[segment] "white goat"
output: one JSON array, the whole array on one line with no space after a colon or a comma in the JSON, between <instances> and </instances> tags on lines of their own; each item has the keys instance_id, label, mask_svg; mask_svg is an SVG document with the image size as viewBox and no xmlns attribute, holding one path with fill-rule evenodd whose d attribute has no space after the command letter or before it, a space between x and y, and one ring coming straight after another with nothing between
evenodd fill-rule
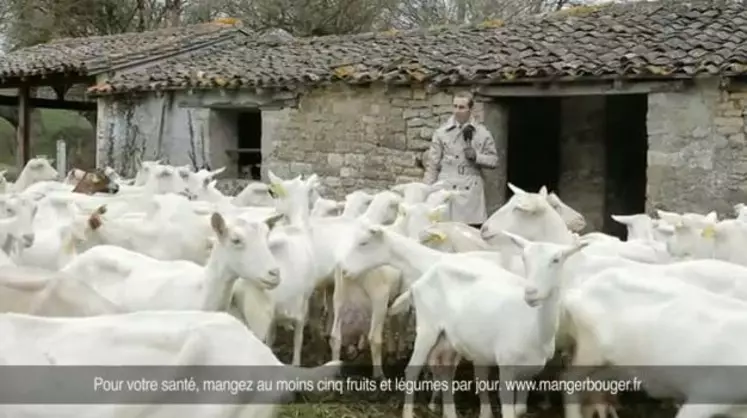
<instances>
[{"instance_id":1,"label":"white goat","mask_svg":"<svg viewBox=\"0 0 747 418\"><path fill-rule=\"evenodd\" d=\"M11 191L16 192L22 192L35 183L53 181L58 179L59 175L52 165L54 160L46 158L45 156L37 156L28 161L21 172L19 174L16 180L12 185Z\"/></svg>"},{"instance_id":2,"label":"white goat","mask_svg":"<svg viewBox=\"0 0 747 418\"><path fill-rule=\"evenodd\" d=\"M732 368L747 366L747 357L738 342L747 330L747 303L703 290L665 275L643 277L634 270L622 268L607 270L569 291L565 299L565 305L576 329L576 349L571 370L565 378L569 380L579 380L596 367L617 366L618 371L635 373L644 388L654 397L675 397L686 401L677 414L678 418L701 418L743 412L743 401L747 395L744 386ZM566 418L580 418L581 414L572 395L566 394ZM697 368L697 375L689 376L681 370L688 366ZM552 282L554 278L546 277L547 282Z\"/></svg>"},{"instance_id":3,"label":"white goat","mask_svg":"<svg viewBox=\"0 0 747 418\"><path fill-rule=\"evenodd\" d=\"M440 181L432 184L428 184L420 182L413 182L395 185L390 188L393 191L403 196L403 203L412 204L425 202L425 201L431 193L444 189L447 185L443 182Z\"/></svg>"},{"instance_id":4,"label":"white goat","mask_svg":"<svg viewBox=\"0 0 747 418\"><path fill-rule=\"evenodd\" d=\"M258 287L268 289L276 287L280 281L279 271L267 245L268 226L261 222L251 223L239 219L228 224L220 214L214 213L211 223L217 239L206 267L187 261L162 261L115 246L96 246L75 258L61 270L64 274L81 278L85 277L92 286L108 299L130 311L150 309L175 309L228 310L233 282L238 278L255 282Z\"/></svg>"},{"instance_id":5,"label":"white goat","mask_svg":"<svg viewBox=\"0 0 747 418\"><path fill-rule=\"evenodd\" d=\"M435 264L447 259L457 263L470 264L474 260L487 270L499 269L500 258L493 252L481 252L452 254L440 252L426 247L398 232L399 225L385 227L369 223L364 218L355 222L353 230L349 231L344 239L337 247L337 262L346 275L356 277L372 269L385 265L391 265L403 272L404 289L408 289L414 281ZM443 401L445 414L455 414L450 392L445 391ZM434 343L423 349L427 350L422 356L411 359L410 366L415 365L421 367ZM399 296L396 309L392 308L391 314L399 314L408 299ZM489 410L489 401L486 394L481 394L481 411ZM449 305L441 305L441 310L444 315L449 315L450 311L443 308ZM419 310L416 314L419 328L421 314ZM411 404L406 409L405 415L411 414ZM449 371L442 378L447 379L452 378ZM414 370L408 366L408 373ZM433 373L443 372L442 368ZM411 399L409 394L405 399ZM406 290L405 295L410 294Z\"/></svg>"},{"instance_id":6,"label":"white goat","mask_svg":"<svg viewBox=\"0 0 747 418\"><path fill-rule=\"evenodd\" d=\"M130 416L208 418L227 418L241 416L260 418L275 418L279 404L290 401L293 395L275 383L270 391L241 391L234 395L229 391L202 390L194 392L164 390L161 384L170 381L180 381L189 375L191 366L245 367L247 371L242 380L282 382L294 381L309 382L315 387L321 381L337 377L340 369L340 363L329 363L317 368L297 368L283 365L271 351L239 322L224 313L196 312L192 311L168 312L149 311L117 315L108 315L86 318L48 318L17 314L0 314L0 330L8 339L0 349L4 365L17 366L62 366L55 370L44 370L40 376L29 368L14 377L20 405L3 405L3 412L10 416L108 418ZM128 373L120 366L154 366L140 371L160 382L157 393L147 391L141 392L144 405L122 403L122 391L96 390L94 381L78 381L69 375L64 366L84 366L88 365L106 370L107 366L118 367L122 377ZM37 405L61 396L63 401L84 405ZM91 395L107 400L112 405L90 405ZM181 405L168 405L182 395L190 397ZM57 385L64 380L78 389L64 390ZM199 378L197 388L204 388Z\"/></svg>"}]
</instances>

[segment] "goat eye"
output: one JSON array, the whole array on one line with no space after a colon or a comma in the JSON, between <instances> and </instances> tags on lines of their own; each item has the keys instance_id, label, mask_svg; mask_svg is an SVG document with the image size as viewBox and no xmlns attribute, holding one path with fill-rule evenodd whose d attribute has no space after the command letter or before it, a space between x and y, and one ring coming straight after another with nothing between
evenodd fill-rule
<instances>
[{"instance_id":1,"label":"goat eye","mask_svg":"<svg viewBox=\"0 0 747 418\"><path fill-rule=\"evenodd\" d=\"M232 238L231 241L232 244L235 245L240 245L242 242L243 241L239 238Z\"/></svg>"}]
</instances>

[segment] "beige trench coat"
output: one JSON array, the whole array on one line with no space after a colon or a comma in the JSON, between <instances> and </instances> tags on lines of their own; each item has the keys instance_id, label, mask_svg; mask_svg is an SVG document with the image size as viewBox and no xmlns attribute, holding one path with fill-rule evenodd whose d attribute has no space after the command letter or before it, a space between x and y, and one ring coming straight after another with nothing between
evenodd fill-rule
<instances>
[{"instance_id":1,"label":"beige trench coat","mask_svg":"<svg viewBox=\"0 0 747 418\"><path fill-rule=\"evenodd\" d=\"M461 128L454 120L453 115L446 123L434 132L429 151L423 161L425 168L424 182L430 184L441 180L452 190L467 191L467 199L456 199L452 206L452 220L469 224L481 224L487 219L484 183L480 168L493 168L497 166L498 159L494 140L490 132L483 125L472 120L468 121L475 129L471 143L476 153L476 162L466 160L464 149L468 144L463 137Z\"/></svg>"}]
</instances>

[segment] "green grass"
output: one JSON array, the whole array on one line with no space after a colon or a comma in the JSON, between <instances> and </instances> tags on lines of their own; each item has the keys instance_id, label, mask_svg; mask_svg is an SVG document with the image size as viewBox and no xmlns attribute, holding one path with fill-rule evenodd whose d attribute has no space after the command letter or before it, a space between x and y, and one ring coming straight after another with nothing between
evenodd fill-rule
<instances>
[{"instance_id":1,"label":"green grass","mask_svg":"<svg viewBox=\"0 0 747 418\"><path fill-rule=\"evenodd\" d=\"M85 144L90 145L95 138L95 130L86 119L76 112L53 109L40 109L41 117L40 137L32 145L32 155L42 154L53 158L56 153L56 141L62 134L70 141L76 138L81 138ZM0 119L0 164L15 165L14 156L9 152L10 146L15 143L16 134L12 125L4 119ZM68 142L68 148L75 144Z\"/></svg>"}]
</instances>

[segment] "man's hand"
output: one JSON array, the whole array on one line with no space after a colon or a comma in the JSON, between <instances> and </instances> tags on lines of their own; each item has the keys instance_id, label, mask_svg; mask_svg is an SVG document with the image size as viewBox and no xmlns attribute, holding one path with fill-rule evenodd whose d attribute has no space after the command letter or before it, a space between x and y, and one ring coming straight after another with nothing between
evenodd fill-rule
<instances>
[{"instance_id":1,"label":"man's hand","mask_svg":"<svg viewBox=\"0 0 747 418\"><path fill-rule=\"evenodd\" d=\"M467 124L462 130L462 134L465 141L469 143L472 140L475 130L474 126Z\"/></svg>"},{"instance_id":2,"label":"man's hand","mask_svg":"<svg viewBox=\"0 0 747 418\"><path fill-rule=\"evenodd\" d=\"M464 148L464 152L465 156L469 161L473 161L473 163L476 159L476 153L474 149L470 146Z\"/></svg>"}]
</instances>

